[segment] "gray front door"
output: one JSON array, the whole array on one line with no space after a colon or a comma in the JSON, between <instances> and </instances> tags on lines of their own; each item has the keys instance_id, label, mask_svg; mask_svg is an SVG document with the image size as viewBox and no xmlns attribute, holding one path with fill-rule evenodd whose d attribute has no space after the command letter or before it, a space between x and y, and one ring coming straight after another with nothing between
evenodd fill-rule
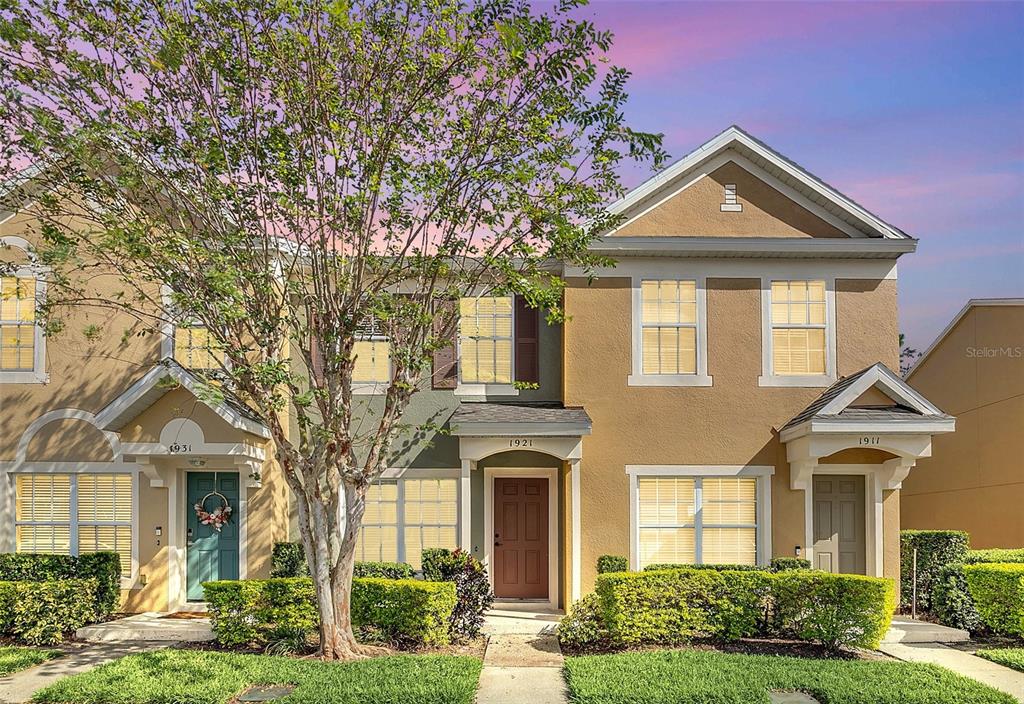
<instances>
[{"instance_id":1,"label":"gray front door","mask_svg":"<svg viewBox=\"0 0 1024 704\"><path fill-rule=\"evenodd\" d=\"M239 476L237 472L191 472L187 473L186 531L187 535L187 600L200 602L204 597L202 583L208 581L239 579ZM200 502L209 513L226 501L233 508L228 524L222 526L220 531L209 525L202 525L196 516L195 505Z\"/></svg>"},{"instance_id":2,"label":"gray front door","mask_svg":"<svg viewBox=\"0 0 1024 704\"><path fill-rule=\"evenodd\" d=\"M863 476L847 475L814 476L813 483L813 545L814 567L834 573L866 574L865 513L865 482Z\"/></svg>"}]
</instances>

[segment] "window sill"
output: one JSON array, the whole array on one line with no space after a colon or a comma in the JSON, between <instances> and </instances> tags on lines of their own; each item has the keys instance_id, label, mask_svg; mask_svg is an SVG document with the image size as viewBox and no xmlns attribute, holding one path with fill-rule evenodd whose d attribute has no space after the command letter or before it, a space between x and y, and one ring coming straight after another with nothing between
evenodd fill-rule
<instances>
[{"instance_id":1,"label":"window sill","mask_svg":"<svg viewBox=\"0 0 1024 704\"><path fill-rule=\"evenodd\" d=\"M696 374L672 375L654 375L632 374L627 377L627 385L633 387L713 387L713 376Z\"/></svg>"},{"instance_id":2,"label":"window sill","mask_svg":"<svg viewBox=\"0 0 1024 704\"><path fill-rule=\"evenodd\" d=\"M492 396L518 396L520 391L511 384L467 384L459 383L454 391L454 395L458 397L484 398Z\"/></svg>"},{"instance_id":3,"label":"window sill","mask_svg":"<svg viewBox=\"0 0 1024 704\"><path fill-rule=\"evenodd\" d=\"M12 371L8 372L0 372L0 384L45 384L49 382L49 374L43 372L27 371Z\"/></svg>"},{"instance_id":4,"label":"window sill","mask_svg":"<svg viewBox=\"0 0 1024 704\"><path fill-rule=\"evenodd\" d=\"M352 394L355 395L377 395L385 393L390 386L389 382L369 383L361 383L353 382L351 386Z\"/></svg>"},{"instance_id":5,"label":"window sill","mask_svg":"<svg viewBox=\"0 0 1024 704\"><path fill-rule=\"evenodd\" d=\"M760 387L823 388L827 388L836 382L836 378L828 375L785 376L763 375L758 377L758 384Z\"/></svg>"}]
</instances>

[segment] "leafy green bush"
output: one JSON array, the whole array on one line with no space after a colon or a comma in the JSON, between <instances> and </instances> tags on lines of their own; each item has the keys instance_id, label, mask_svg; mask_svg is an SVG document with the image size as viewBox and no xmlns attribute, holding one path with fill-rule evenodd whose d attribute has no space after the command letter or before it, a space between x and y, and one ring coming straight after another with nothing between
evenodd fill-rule
<instances>
[{"instance_id":1,"label":"leafy green bush","mask_svg":"<svg viewBox=\"0 0 1024 704\"><path fill-rule=\"evenodd\" d=\"M313 583L310 578L272 578L264 580L234 580L203 583L216 640L223 646L234 647L247 645L260 646L287 638L294 639L297 632L317 631L319 620ZM354 578L351 607L353 624L361 638L404 645L443 644L448 642L448 625L456 602L454 585L447 583L433 583L414 580L392 580L377 578Z\"/></svg>"},{"instance_id":2,"label":"leafy green bush","mask_svg":"<svg viewBox=\"0 0 1024 704\"><path fill-rule=\"evenodd\" d=\"M636 573L612 573L598 576L596 590L600 603L600 612L608 631L610 640L620 646L647 643L681 643L696 637L731 639L757 634L764 623L771 576L765 572L737 571L722 571L710 569L673 569L658 571L652 570Z\"/></svg>"},{"instance_id":3,"label":"leafy green bush","mask_svg":"<svg viewBox=\"0 0 1024 704\"><path fill-rule=\"evenodd\" d=\"M874 649L879 645L890 624L895 608L895 584L889 579L811 571L785 571L772 576L773 623L774 629L784 635L804 640L819 642L831 650L836 650L842 646L850 646Z\"/></svg>"},{"instance_id":4,"label":"leafy green bush","mask_svg":"<svg viewBox=\"0 0 1024 704\"><path fill-rule=\"evenodd\" d=\"M917 610L927 613L932 611L931 595L932 585L941 569L947 565L964 563L968 550L969 534L963 531L947 530L903 530L900 534L901 562L901 606L907 610L911 609L914 590L914 576L913 559L914 549L917 548Z\"/></svg>"},{"instance_id":5,"label":"leafy green bush","mask_svg":"<svg viewBox=\"0 0 1024 704\"><path fill-rule=\"evenodd\" d=\"M308 568L302 544L295 542L277 542L273 544L271 559L271 578L284 578L308 576Z\"/></svg>"},{"instance_id":6,"label":"leafy green bush","mask_svg":"<svg viewBox=\"0 0 1024 704\"><path fill-rule=\"evenodd\" d=\"M36 581L0 582L0 635L8 635L21 642L31 645L47 645L60 643L66 635L91 622L96 616L95 599L83 598L83 594L94 595L97 590L96 579L61 579L42 582Z\"/></svg>"},{"instance_id":7,"label":"leafy green bush","mask_svg":"<svg viewBox=\"0 0 1024 704\"><path fill-rule=\"evenodd\" d=\"M609 638L602 616L600 599L595 592L584 596L573 605L569 611L560 621L557 634L561 648L579 651L598 646Z\"/></svg>"},{"instance_id":8,"label":"leafy green bush","mask_svg":"<svg viewBox=\"0 0 1024 704\"><path fill-rule=\"evenodd\" d=\"M352 602L352 622L362 638L404 646L417 645L443 645L450 642L450 625L453 612L458 602L454 583L448 582L436 582L417 580L391 580L375 578L358 578L353 581Z\"/></svg>"},{"instance_id":9,"label":"leafy green bush","mask_svg":"<svg viewBox=\"0 0 1024 704\"><path fill-rule=\"evenodd\" d=\"M78 557L58 554L10 553L0 554L0 581L24 582L38 582L62 580L87 579L95 580L96 587L92 600L95 618L101 618L113 612L120 604L120 556L115 552L104 551L93 553L86 553Z\"/></svg>"},{"instance_id":10,"label":"leafy green bush","mask_svg":"<svg viewBox=\"0 0 1024 704\"><path fill-rule=\"evenodd\" d=\"M984 623L997 634L1024 636L1024 563L982 563L964 566L964 572L970 594Z\"/></svg>"},{"instance_id":11,"label":"leafy green bush","mask_svg":"<svg viewBox=\"0 0 1024 704\"><path fill-rule=\"evenodd\" d=\"M990 549L969 550L964 561L966 564L989 563L1024 563L1024 548L1008 549L1010 548L994 548Z\"/></svg>"},{"instance_id":12,"label":"leafy green bush","mask_svg":"<svg viewBox=\"0 0 1024 704\"><path fill-rule=\"evenodd\" d=\"M982 621L969 591L962 564L944 566L939 572L932 586L932 613L943 625L975 632L981 629Z\"/></svg>"},{"instance_id":13,"label":"leafy green bush","mask_svg":"<svg viewBox=\"0 0 1024 704\"><path fill-rule=\"evenodd\" d=\"M388 579L412 579L414 575L414 571L412 567L406 563L392 562L356 562L354 566L354 577L372 577Z\"/></svg>"},{"instance_id":14,"label":"leafy green bush","mask_svg":"<svg viewBox=\"0 0 1024 704\"><path fill-rule=\"evenodd\" d=\"M490 586L486 569L480 561L464 551L431 548L423 551L422 560L424 578L430 581L454 582L458 601L452 615L450 625L451 635L456 638L472 638L478 636L482 629L485 613L493 603L494 596Z\"/></svg>"},{"instance_id":15,"label":"leafy green bush","mask_svg":"<svg viewBox=\"0 0 1024 704\"><path fill-rule=\"evenodd\" d=\"M770 562L770 570L773 572L779 572L795 570L804 570L811 569L811 563L808 559L793 557L773 557Z\"/></svg>"},{"instance_id":16,"label":"leafy green bush","mask_svg":"<svg viewBox=\"0 0 1024 704\"><path fill-rule=\"evenodd\" d=\"M625 556L617 555L600 555L597 561L597 573L600 574L615 572L623 572L628 570L628 560Z\"/></svg>"},{"instance_id":17,"label":"leafy green bush","mask_svg":"<svg viewBox=\"0 0 1024 704\"><path fill-rule=\"evenodd\" d=\"M682 569L691 570L735 571L763 571L763 568L755 565L703 563L696 564L674 563L656 563L644 567L642 571L653 571L676 570Z\"/></svg>"}]
</instances>

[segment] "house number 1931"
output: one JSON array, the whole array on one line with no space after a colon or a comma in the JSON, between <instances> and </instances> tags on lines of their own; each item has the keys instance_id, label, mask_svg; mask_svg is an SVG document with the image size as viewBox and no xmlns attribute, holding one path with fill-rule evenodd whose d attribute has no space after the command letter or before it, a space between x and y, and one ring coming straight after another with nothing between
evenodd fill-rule
<instances>
[{"instance_id":1,"label":"house number 1931","mask_svg":"<svg viewBox=\"0 0 1024 704\"><path fill-rule=\"evenodd\" d=\"M509 447L516 448L533 447L533 440L529 438L514 438L509 440Z\"/></svg>"},{"instance_id":2,"label":"house number 1931","mask_svg":"<svg viewBox=\"0 0 1024 704\"><path fill-rule=\"evenodd\" d=\"M880 440L879 436L864 436L859 438L859 445L876 445L880 444Z\"/></svg>"}]
</instances>

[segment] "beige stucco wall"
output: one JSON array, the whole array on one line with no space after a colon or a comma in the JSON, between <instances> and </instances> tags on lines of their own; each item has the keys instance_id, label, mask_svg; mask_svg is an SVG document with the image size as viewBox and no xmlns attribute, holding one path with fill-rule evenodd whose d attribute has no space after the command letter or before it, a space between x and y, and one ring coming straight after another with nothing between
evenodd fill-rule
<instances>
[{"instance_id":1,"label":"beige stucco wall","mask_svg":"<svg viewBox=\"0 0 1024 704\"><path fill-rule=\"evenodd\" d=\"M923 529L961 529L970 532L972 547L1024 547L1024 361L1024 305L978 306L972 308L907 378L910 384L944 411L956 416L956 432L934 437L931 457L920 459L903 484L902 510L904 527Z\"/></svg>"},{"instance_id":2,"label":"beige stucco wall","mask_svg":"<svg viewBox=\"0 0 1024 704\"><path fill-rule=\"evenodd\" d=\"M613 234L621 236L810 237L849 237L845 233L809 211L733 162L728 162L652 210L629 222ZM737 198L743 207L742 212L722 212L720 206L724 201L724 184L736 184Z\"/></svg>"},{"instance_id":3,"label":"beige stucco wall","mask_svg":"<svg viewBox=\"0 0 1024 704\"><path fill-rule=\"evenodd\" d=\"M607 277L588 285L586 279L570 279L564 298L570 319L565 326L565 404L585 406L593 422L593 434L583 439L582 480L582 564L584 593L593 587L596 557L604 553L629 554L629 520L627 464L727 465L770 465L776 467L772 483L773 553L792 556L795 546L804 544L804 493L789 489L789 468L776 430L819 395L822 388L774 388L757 386L762 369L760 280L710 277L707 282L708 372L713 378L713 387L628 387L631 362L631 281L626 277ZM896 284L892 280L867 282L839 280L837 286L838 373L845 376L879 360L893 367L897 363ZM888 534L899 524L897 498L889 512L894 523L885 527Z\"/></svg>"}]
</instances>

